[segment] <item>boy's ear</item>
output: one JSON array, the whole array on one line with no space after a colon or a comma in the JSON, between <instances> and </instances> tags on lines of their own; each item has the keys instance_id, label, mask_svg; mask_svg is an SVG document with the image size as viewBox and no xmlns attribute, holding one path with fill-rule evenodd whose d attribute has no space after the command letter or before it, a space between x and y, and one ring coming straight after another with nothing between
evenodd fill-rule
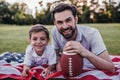
<instances>
[{"instance_id":1,"label":"boy's ear","mask_svg":"<svg viewBox=\"0 0 120 80\"><path fill-rule=\"evenodd\" d=\"M29 38L28 42L30 43L31 41Z\"/></svg>"},{"instance_id":2,"label":"boy's ear","mask_svg":"<svg viewBox=\"0 0 120 80\"><path fill-rule=\"evenodd\" d=\"M50 39L48 39L48 44L50 41Z\"/></svg>"}]
</instances>

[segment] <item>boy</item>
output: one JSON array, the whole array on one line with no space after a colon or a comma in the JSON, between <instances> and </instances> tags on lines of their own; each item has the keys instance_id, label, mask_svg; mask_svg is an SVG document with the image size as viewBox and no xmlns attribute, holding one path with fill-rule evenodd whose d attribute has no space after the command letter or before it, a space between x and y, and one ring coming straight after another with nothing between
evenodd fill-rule
<instances>
[{"instance_id":1,"label":"boy","mask_svg":"<svg viewBox=\"0 0 120 80\"><path fill-rule=\"evenodd\" d=\"M49 39L49 32L43 25L37 24L33 26L29 31L29 39L30 45L28 45L28 48L27 46L26 51L24 63L24 68L22 74L22 76L27 76L27 74L28 70L32 67L30 66L37 66L41 65L46 64L49 66L43 70L42 73L44 73L46 77L47 76L50 74L51 74L55 67L56 61L56 54L53 48L51 47L53 46L48 45Z\"/></svg>"}]
</instances>

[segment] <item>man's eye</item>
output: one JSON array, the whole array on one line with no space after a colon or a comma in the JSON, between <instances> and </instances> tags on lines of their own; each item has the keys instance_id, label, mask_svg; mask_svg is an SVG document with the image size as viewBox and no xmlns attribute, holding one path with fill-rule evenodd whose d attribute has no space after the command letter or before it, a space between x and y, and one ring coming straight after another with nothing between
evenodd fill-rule
<instances>
[{"instance_id":1,"label":"man's eye","mask_svg":"<svg viewBox=\"0 0 120 80\"><path fill-rule=\"evenodd\" d=\"M73 21L71 19L67 19L66 22L68 22Z\"/></svg>"},{"instance_id":2,"label":"man's eye","mask_svg":"<svg viewBox=\"0 0 120 80\"><path fill-rule=\"evenodd\" d=\"M61 21L57 21L57 24L62 24L62 22Z\"/></svg>"}]
</instances>

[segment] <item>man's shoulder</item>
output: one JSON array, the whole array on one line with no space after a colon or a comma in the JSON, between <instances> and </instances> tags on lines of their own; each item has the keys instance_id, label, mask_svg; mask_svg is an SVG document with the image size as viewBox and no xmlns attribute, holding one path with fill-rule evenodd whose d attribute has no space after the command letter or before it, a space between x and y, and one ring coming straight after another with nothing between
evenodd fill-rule
<instances>
[{"instance_id":1,"label":"man's shoulder","mask_svg":"<svg viewBox=\"0 0 120 80\"><path fill-rule=\"evenodd\" d=\"M79 32L86 33L93 33L99 30L96 28L84 25L77 25L77 28Z\"/></svg>"},{"instance_id":2,"label":"man's shoulder","mask_svg":"<svg viewBox=\"0 0 120 80\"><path fill-rule=\"evenodd\" d=\"M92 36L96 34L96 36L99 32L96 28L82 25L78 25L77 27L78 35L82 35L82 37L83 37L87 40L93 39L92 38Z\"/></svg>"},{"instance_id":3,"label":"man's shoulder","mask_svg":"<svg viewBox=\"0 0 120 80\"><path fill-rule=\"evenodd\" d=\"M55 25L52 30L52 33L58 33L57 27Z\"/></svg>"},{"instance_id":4,"label":"man's shoulder","mask_svg":"<svg viewBox=\"0 0 120 80\"><path fill-rule=\"evenodd\" d=\"M61 35L55 25L52 30L52 36L59 37L60 39Z\"/></svg>"},{"instance_id":5,"label":"man's shoulder","mask_svg":"<svg viewBox=\"0 0 120 80\"><path fill-rule=\"evenodd\" d=\"M91 30L95 30L96 28L89 26L83 25L79 25L78 23L77 28L78 28Z\"/></svg>"}]
</instances>

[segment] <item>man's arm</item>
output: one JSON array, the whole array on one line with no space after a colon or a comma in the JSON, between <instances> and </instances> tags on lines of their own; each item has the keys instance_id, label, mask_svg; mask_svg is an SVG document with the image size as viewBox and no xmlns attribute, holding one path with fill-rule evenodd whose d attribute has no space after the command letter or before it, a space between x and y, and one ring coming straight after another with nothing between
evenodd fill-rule
<instances>
[{"instance_id":1,"label":"man's arm","mask_svg":"<svg viewBox=\"0 0 120 80\"><path fill-rule=\"evenodd\" d=\"M96 68L111 71L109 72L114 72L115 70L115 68L111 60L110 59L109 55L107 51L105 51L98 56L97 56L83 47L79 42L75 41L70 41L65 45L64 50L65 51L67 51L69 53L77 53L83 57L88 59Z\"/></svg>"},{"instance_id":2,"label":"man's arm","mask_svg":"<svg viewBox=\"0 0 120 80\"><path fill-rule=\"evenodd\" d=\"M85 53L86 51L87 55L86 57L96 68L106 70L111 72L115 72L115 68L111 60L110 59L109 55L107 51L105 51L98 56L97 56L89 51L86 50Z\"/></svg>"}]
</instances>

